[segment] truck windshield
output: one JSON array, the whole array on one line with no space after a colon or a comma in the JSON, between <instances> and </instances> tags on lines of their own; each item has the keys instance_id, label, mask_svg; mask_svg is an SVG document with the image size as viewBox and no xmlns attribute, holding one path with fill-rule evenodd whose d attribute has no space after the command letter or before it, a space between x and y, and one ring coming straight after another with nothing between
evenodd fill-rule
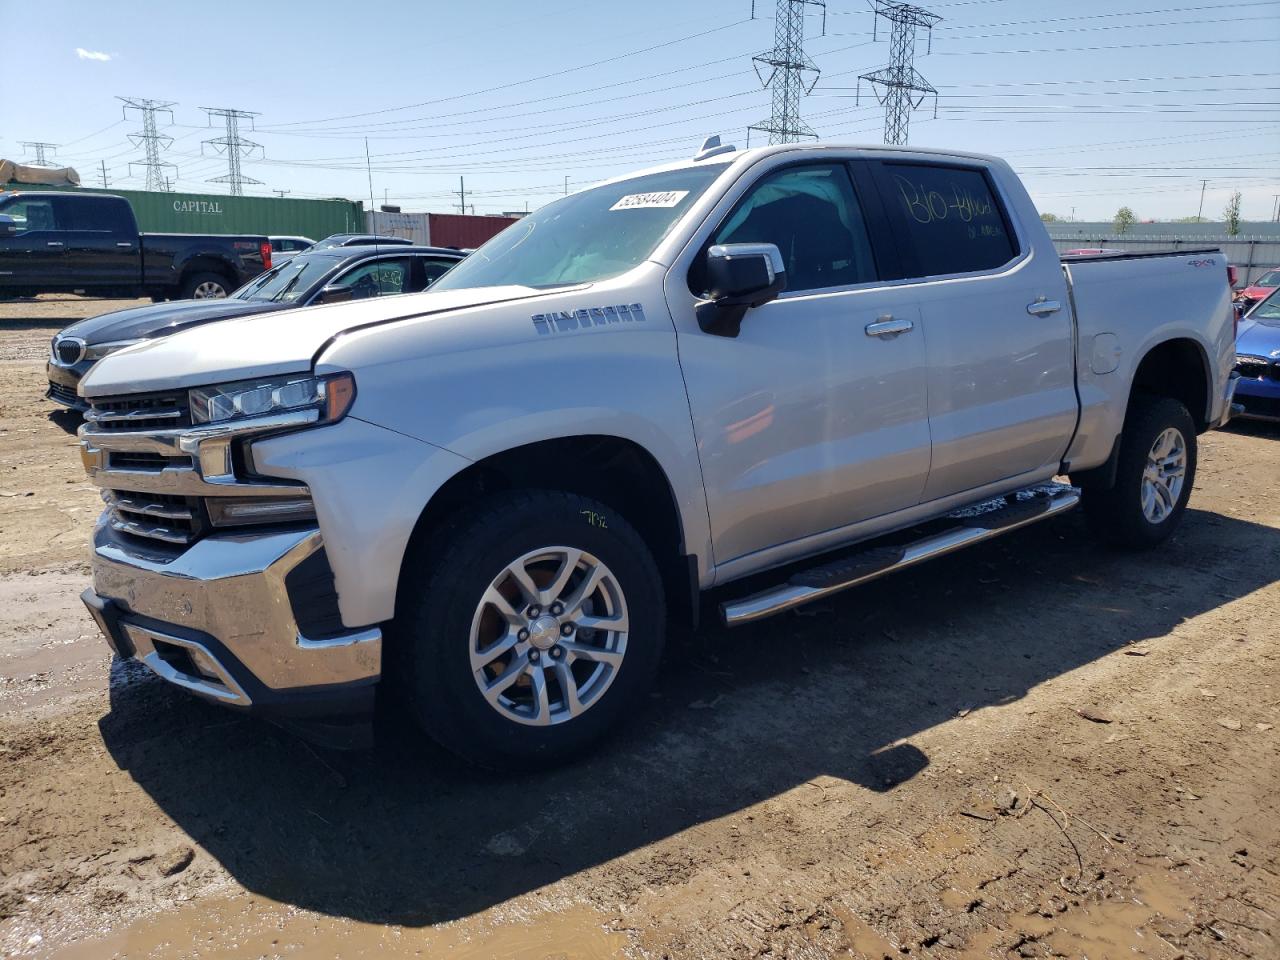
<instances>
[{"instance_id":1,"label":"truck windshield","mask_svg":"<svg viewBox=\"0 0 1280 960\"><path fill-rule=\"evenodd\" d=\"M257 301L293 302L301 297L324 275L333 269L339 258L324 256L303 256L299 255L247 284L234 294L234 298Z\"/></svg>"},{"instance_id":2,"label":"truck windshield","mask_svg":"<svg viewBox=\"0 0 1280 960\"><path fill-rule=\"evenodd\" d=\"M549 204L506 228L437 281L431 290L513 285L541 288L598 281L621 274L644 261L699 196L729 165L715 164L655 173L585 190Z\"/></svg>"}]
</instances>

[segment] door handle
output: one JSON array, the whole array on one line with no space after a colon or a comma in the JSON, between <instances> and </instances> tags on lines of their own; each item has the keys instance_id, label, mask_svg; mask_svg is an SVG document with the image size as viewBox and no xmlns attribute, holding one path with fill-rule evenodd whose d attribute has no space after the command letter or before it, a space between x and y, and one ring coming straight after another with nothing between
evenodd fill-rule
<instances>
[{"instance_id":1,"label":"door handle","mask_svg":"<svg viewBox=\"0 0 1280 960\"><path fill-rule=\"evenodd\" d=\"M60 241L48 241L46 245L50 247L63 247L64 243Z\"/></svg>"},{"instance_id":2,"label":"door handle","mask_svg":"<svg viewBox=\"0 0 1280 960\"><path fill-rule=\"evenodd\" d=\"M115 245L118 247L131 249L133 245L129 242L117 242Z\"/></svg>"},{"instance_id":3,"label":"door handle","mask_svg":"<svg viewBox=\"0 0 1280 960\"><path fill-rule=\"evenodd\" d=\"M1027 306L1027 312L1034 316L1046 316L1058 312L1062 306L1060 302L1056 300L1047 300L1042 297Z\"/></svg>"},{"instance_id":4,"label":"door handle","mask_svg":"<svg viewBox=\"0 0 1280 960\"><path fill-rule=\"evenodd\" d=\"M880 337L893 337L911 330L914 325L911 319L895 319L890 315L886 315L877 319L877 321L866 325L865 330L867 336Z\"/></svg>"}]
</instances>

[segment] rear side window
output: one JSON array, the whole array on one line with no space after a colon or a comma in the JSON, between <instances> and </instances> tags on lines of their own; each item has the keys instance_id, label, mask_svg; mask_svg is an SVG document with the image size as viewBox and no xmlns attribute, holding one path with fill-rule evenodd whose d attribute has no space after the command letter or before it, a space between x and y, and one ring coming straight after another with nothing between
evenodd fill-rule
<instances>
[{"instance_id":1,"label":"rear side window","mask_svg":"<svg viewBox=\"0 0 1280 960\"><path fill-rule=\"evenodd\" d=\"M882 181L886 206L894 228L914 256L913 276L938 276L994 269L1007 263L1016 256L1017 246L999 201L983 170L961 167L884 163Z\"/></svg>"},{"instance_id":2,"label":"rear side window","mask_svg":"<svg viewBox=\"0 0 1280 960\"><path fill-rule=\"evenodd\" d=\"M108 232L114 234L129 235L132 231L127 202L119 200L86 196L71 198L57 198L55 202L60 230Z\"/></svg>"}]
</instances>

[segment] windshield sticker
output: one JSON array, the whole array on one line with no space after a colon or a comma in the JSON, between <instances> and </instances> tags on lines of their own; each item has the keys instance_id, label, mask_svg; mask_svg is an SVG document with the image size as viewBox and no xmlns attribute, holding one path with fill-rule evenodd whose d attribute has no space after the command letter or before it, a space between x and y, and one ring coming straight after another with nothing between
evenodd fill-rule
<instances>
[{"instance_id":1,"label":"windshield sticker","mask_svg":"<svg viewBox=\"0 0 1280 960\"><path fill-rule=\"evenodd\" d=\"M686 190L677 190L634 194L623 196L608 209L612 211L647 208L670 208L676 206L690 193Z\"/></svg>"}]
</instances>

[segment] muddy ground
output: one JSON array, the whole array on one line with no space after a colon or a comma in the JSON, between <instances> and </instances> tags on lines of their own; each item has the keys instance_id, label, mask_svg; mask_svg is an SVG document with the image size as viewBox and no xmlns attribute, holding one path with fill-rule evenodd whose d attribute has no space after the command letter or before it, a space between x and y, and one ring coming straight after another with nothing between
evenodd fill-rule
<instances>
[{"instance_id":1,"label":"muddy ground","mask_svg":"<svg viewBox=\"0 0 1280 960\"><path fill-rule=\"evenodd\" d=\"M1181 532L1160 552L1137 556L1100 550L1073 514L851 593L834 602L730 633L711 625L674 645L659 686L642 715L598 754L569 768L519 778L478 775L392 728L374 753L334 754L308 747L287 734L176 694L141 670L112 664L76 596L86 584L85 546L99 499L83 478L74 445L74 423L40 399L47 340L62 324L121 304L52 298L0 307L0 954L27 957L465 957L469 958L1034 957L1277 958L1280 942L1280 429L1240 425L1202 438L1201 475Z\"/></svg>"}]
</instances>

